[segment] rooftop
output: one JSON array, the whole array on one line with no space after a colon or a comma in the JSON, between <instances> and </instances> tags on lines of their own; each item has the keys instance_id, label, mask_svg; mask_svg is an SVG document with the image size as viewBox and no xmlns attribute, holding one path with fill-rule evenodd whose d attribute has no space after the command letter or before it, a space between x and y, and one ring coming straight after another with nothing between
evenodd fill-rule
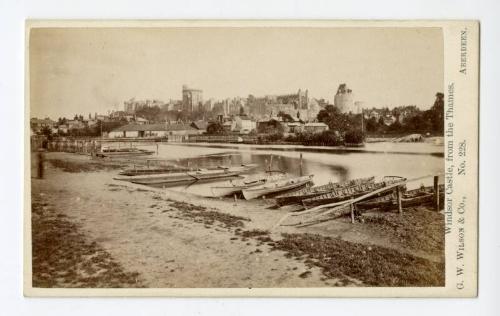
<instances>
[{"instance_id":1,"label":"rooftop","mask_svg":"<svg viewBox=\"0 0 500 316\"><path fill-rule=\"evenodd\" d=\"M190 130L196 130L188 124L180 124L174 123L176 124L129 124L112 130L112 132L131 131L169 131Z\"/></svg>"}]
</instances>

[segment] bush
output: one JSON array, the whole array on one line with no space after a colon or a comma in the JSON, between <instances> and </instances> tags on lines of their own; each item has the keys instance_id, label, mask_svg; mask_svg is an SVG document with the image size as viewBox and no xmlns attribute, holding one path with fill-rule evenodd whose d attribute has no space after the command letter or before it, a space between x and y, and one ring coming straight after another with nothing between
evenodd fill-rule
<instances>
[{"instance_id":1,"label":"bush","mask_svg":"<svg viewBox=\"0 0 500 316\"><path fill-rule=\"evenodd\" d=\"M344 137L344 141L345 143L349 143L356 144L363 143L364 139L364 134L359 130L351 130L347 132Z\"/></svg>"},{"instance_id":2,"label":"bush","mask_svg":"<svg viewBox=\"0 0 500 316\"><path fill-rule=\"evenodd\" d=\"M342 144L342 140L340 136L338 136L334 131L328 130L330 131L325 131L321 133L301 133L289 136L285 138L285 141L299 143L303 145L318 146L338 146Z\"/></svg>"},{"instance_id":3,"label":"bush","mask_svg":"<svg viewBox=\"0 0 500 316\"><path fill-rule=\"evenodd\" d=\"M258 143L262 143L277 142L283 139L283 135L284 136L282 132L275 132L275 133L259 135L258 138Z\"/></svg>"}]
</instances>

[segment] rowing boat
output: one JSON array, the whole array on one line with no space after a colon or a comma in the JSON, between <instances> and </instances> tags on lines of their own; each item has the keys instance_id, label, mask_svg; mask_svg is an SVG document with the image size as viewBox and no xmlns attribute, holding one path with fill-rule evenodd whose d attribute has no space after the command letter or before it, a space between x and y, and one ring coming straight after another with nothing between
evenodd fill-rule
<instances>
[{"instance_id":1,"label":"rowing boat","mask_svg":"<svg viewBox=\"0 0 500 316\"><path fill-rule=\"evenodd\" d=\"M168 173L188 171L191 169L180 167L171 166L169 167L163 167L143 168L139 168L127 169L120 172L119 175L126 176L135 176L140 175L157 174Z\"/></svg>"},{"instance_id":2,"label":"rowing boat","mask_svg":"<svg viewBox=\"0 0 500 316\"><path fill-rule=\"evenodd\" d=\"M263 196L266 196L294 189L308 184L312 182L312 175L298 177L282 179L275 181L269 182L263 185L254 188L244 189L242 191L244 198L248 200Z\"/></svg>"},{"instance_id":3,"label":"rowing boat","mask_svg":"<svg viewBox=\"0 0 500 316\"><path fill-rule=\"evenodd\" d=\"M300 204L303 200L315 197L332 191L338 189L350 187L366 183L374 183L374 177L368 177L366 178L360 178L342 182L330 183L323 185L319 186L309 187L303 188L299 190L283 194L276 197L276 203L280 206L291 204Z\"/></svg>"},{"instance_id":4,"label":"rowing boat","mask_svg":"<svg viewBox=\"0 0 500 316\"><path fill-rule=\"evenodd\" d=\"M192 171L168 172L166 173L150 174L131 176L120 176L113 178L116 180L128 181L133 183L149 185L176 184L205 180L217 180L227 178L236 177L246 172L255 167L252 163L251 165L245 165L234 167L220 167L212 169L200 169Z\"/></svg>"},{"instance_id":5,"label":"rowing boat","mask_svg":"<svg viewBox=\"0 0 500 316\"><path fill-rule=\"evenodd\" d=\"M334 203L343 201L362 196L368 193L382 188L389 185L406 180L402 177L391 176L387 176L381 182L369 182L343 188L335 189L329 192L306 199L302 200L303 207L309 208L320 205ZM384 196L391 193L391 191L387 192L382 192L376 196Z\"/></svg>"},{"instance_id":6,"label":"rowing boat","mask_svg":"<svg viewBox=\"0 0 500 316\"><path fill-rule=\"evenodd\" d=\"M421 205L425 205L434 202L434 187L422 187L420 188L404 192L401 198L402 207L408 207ZM356 204L356 209L362 211L373 209L388 209L397 206L397 197L395 193L394 193L381 197L377 197L366 201L360 202ZM444 201L444 185L439 185L439 192L440 206Z\"/></svg>"},{"instance_id":7,"label":"rowing boat","mask_svg":"<svg viewBox=\"0 0 500 316\"><path fill-rule=\"evenodd\" d=\"M242 190L251 188L263 185L266 183L276 181L283 178L286 175L283 173L273 175L258 175L250 177L240 180L230 180L228 183L216 186L211 187L211 190L214 197L219 197L232 195L241 193Z\"/></svg>"},{"instance_id":8,"label":"rowing boat","mask_svg":"<svg viewBox=\"0 0 500 316\"><path fill-rule=\"evenodd\" d=\"M101 148L103 149L95 154L98 157L121 157L125 156L127 157L132 156L136 156L151 155L155 152L149 150L134 148Z\"/></svg>"}]
</instances>

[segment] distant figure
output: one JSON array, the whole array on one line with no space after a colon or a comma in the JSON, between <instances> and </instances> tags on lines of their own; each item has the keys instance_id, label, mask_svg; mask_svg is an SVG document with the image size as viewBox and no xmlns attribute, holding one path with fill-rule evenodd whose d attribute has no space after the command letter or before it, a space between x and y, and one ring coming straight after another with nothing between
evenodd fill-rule
<instances>
[{"instance_id":1,"label":"distant figure","mask_svg":"<svg viewBox=\"0 0 500 316\"><path fill-rule=\"evenodd\" d=\"M38 154L38 177L39 179L43 179L44 177L44 155L43 151L39 151Z\"/></svg>"}]
</instances>

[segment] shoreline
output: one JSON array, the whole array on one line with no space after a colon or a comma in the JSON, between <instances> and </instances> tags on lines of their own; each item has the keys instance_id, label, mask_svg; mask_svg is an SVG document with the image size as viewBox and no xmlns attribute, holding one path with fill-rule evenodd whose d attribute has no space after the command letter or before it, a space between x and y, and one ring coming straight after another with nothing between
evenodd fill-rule
<instances>
[{"instance_id":1,"label":"shoreline","mask_svg":"<svg viewBox=\"0 0 500 316\"><path fill-rule=\"evenodd\" d=\"M160 143L158 144L166 144L175 146L198 147L225 149L243 149L269 151L298 151L307 152L330 153L351 153L392 154L419 155L429 155L444 158L444 146L440 145L433 145L439 150L431 151L420 151L397 150L385 148L366 149L366 147L325 146L309 146L301 145L279 144L260 144L226 143L197 143L187 142L183 143L172 142ZM430 145L425 143L400 143L378 142L376 143L369 143L377 145L390 144L410 144L419 146L423 145ZM150 144L146 144L143 146L147 146Z\"/></svg>"},{"instance_id":2,"label":"shoreline","mask_svg":"<svg viewBox=\"0 0 500 316\"><path fill-rule=\"evenodd\" d=\"M183 192L151 188L112 180L122 162L110 160L91 160L86 156L64 153L47 153L47 170L45 179L32 179L32 195L64 215L72 223L78 226L84 236L106 251L125 273L137 274L147 287L322 287L329 286L390 285L393 281L375 278L354 272L345 262L337 262L335 271L311 248L295 248L286 240L316 240L324 244L339 247L339 243L350 252L370 256L371 248L378 259L390 262L394 270L407 271L395 278L397 284L406 284L409 274L432 273L432 278L420 278L438 286L444 276L444 232L442 237L423 234L415 240L410 227L416 223L420 226L432 225L434 235L441 229L442 214L422 209L406 210L408 222L387 216L388 223L378 220L370 220L352 225L345 218L303 229L284 227L274 230L269 229L288 211L270 209L272 202L264 200L240 201L202 197ZM429 271L414 271L398 263L399 259L419 263L420 266L429 267ZM52 161L61 161L80 168L65 169Z\"/></svg>"}]
</instances>

